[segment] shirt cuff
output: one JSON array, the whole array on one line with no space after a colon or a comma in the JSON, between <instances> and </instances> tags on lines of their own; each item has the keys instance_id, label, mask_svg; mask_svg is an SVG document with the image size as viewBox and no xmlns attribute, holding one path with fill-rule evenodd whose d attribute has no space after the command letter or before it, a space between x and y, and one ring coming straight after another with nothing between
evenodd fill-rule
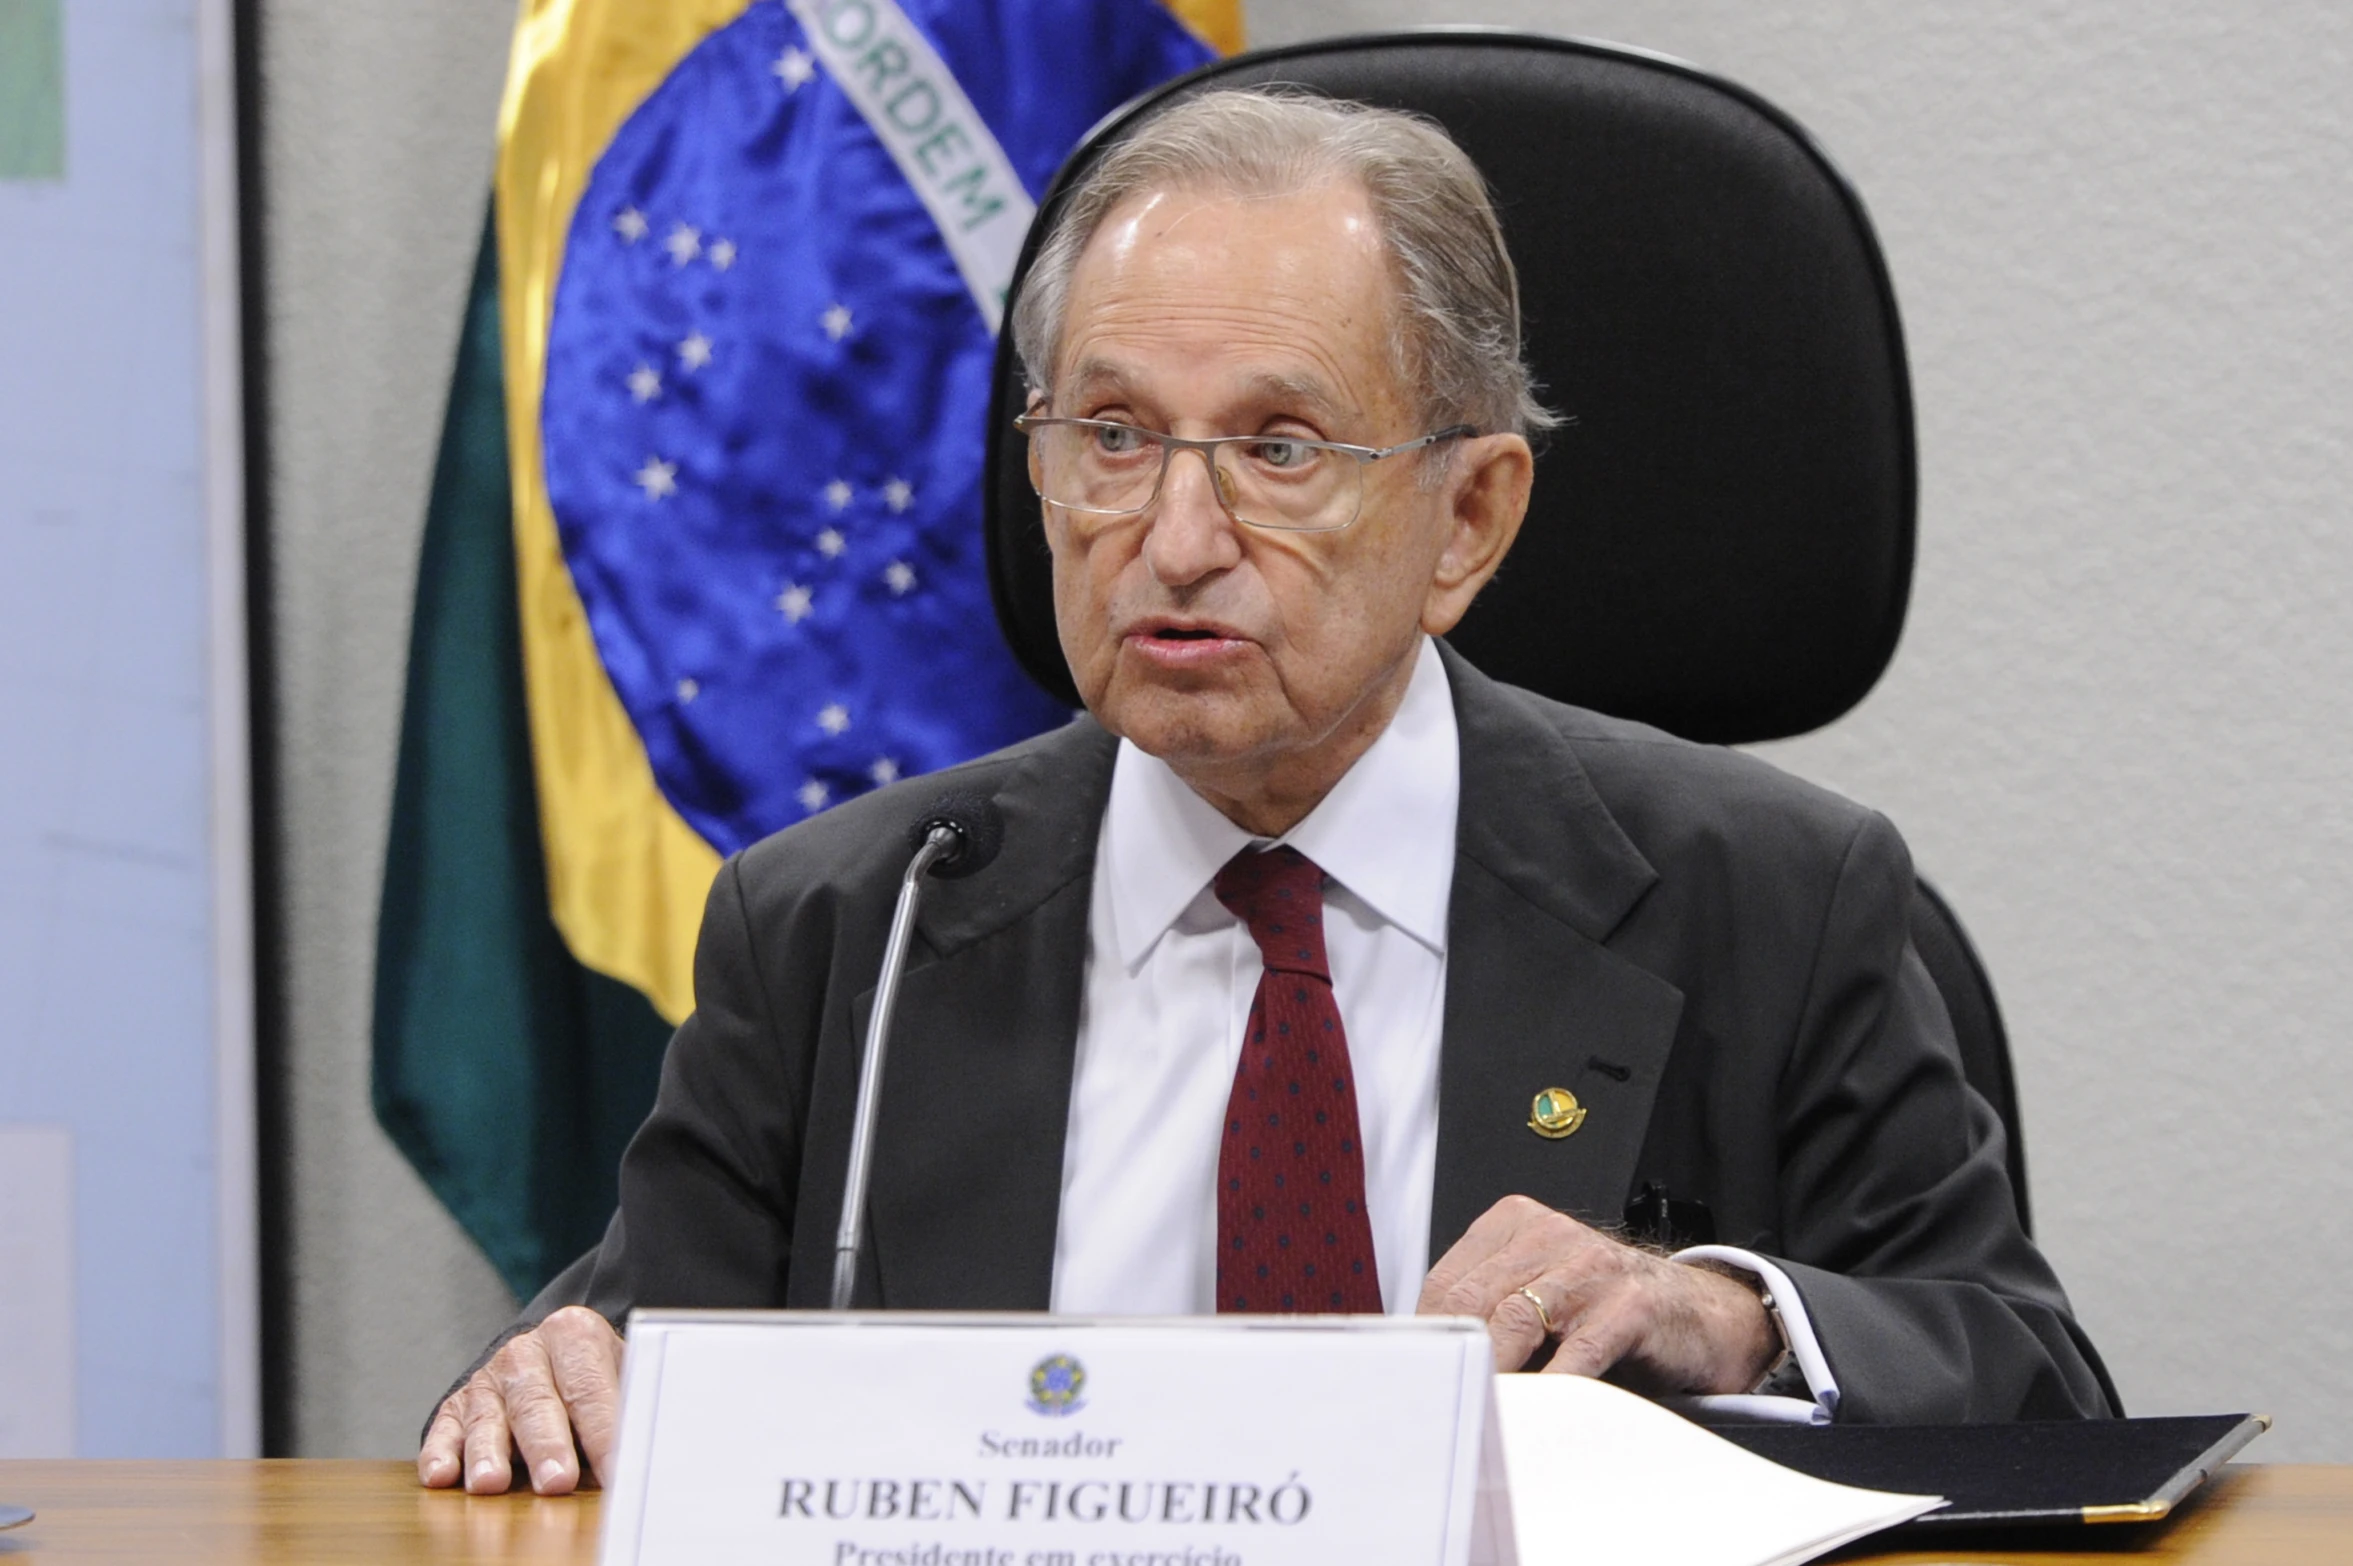
<instances>
[{"instance_id":1,"label":"shirt cuff","mask_svg":"<svg viewBox=\"0 0 2353 1566\"><path fill-rule=\"evenodd\" d=\"M1745 1271L1760 1282L1762 1303L1776 1324L1812 1400L1750 1393L1691 1396L1665 1400L1669 1405L1700 1421L1830 1423L1835 1419L1840 1393L1817 1339L1801 1295L1785 1272L1772 1262L1744 1249L1719 1245L1701 1245L1677 1251L1671 1259L1682 1263L1711 1262Z\"/></svg>"}]
</instances>

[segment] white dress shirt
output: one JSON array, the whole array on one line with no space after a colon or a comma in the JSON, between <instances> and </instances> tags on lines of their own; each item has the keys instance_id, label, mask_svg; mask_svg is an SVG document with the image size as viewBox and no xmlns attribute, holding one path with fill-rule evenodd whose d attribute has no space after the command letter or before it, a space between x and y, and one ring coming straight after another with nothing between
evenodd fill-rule
<instances>
[{"instance_id":1,"label":"white dress shirt","mask_svg":"<svg viewBox=\"0 0 2353 1566\"><path fill-rule=\"evenodd\" d=\"M1053 1280L1053 1309L1071 1313L1207 1314L1215 1310L1216 1173L1226 1108L1262 961L1246 927L1217 901L1211 885L1220 868L1257 840L1193 792L1166 764L1121 742L1096 859ZM1313 860L1327 875L1325 937L1335 994L1353 1068L1376 1264L1387 1311L1412 1313L1428 1263L1447 928L1459 793L1459 745L1450 688L1434 645L1426 640L1393 720L1313 811L1280 840Z\"/></svg>"},{"instance_id":2,"label":"white dress shirt","mask_svg":"<svg viewBox=\"0 0 2353 1566\"><path fill-rule=\"evenodd\" d=\"M1255 942L1211 890L1216 873L1245 847L1271 845L1228 820L1160 761L1121 741L1096 856L1053 1274L1052 1309L1069 1314L1204 1315L1215 1312L1216 1176L1227 1102L1262 964ZM1326 872L1326 949L1356 1084L1370 1223L1384 1307L1391 1314L1412 1314L1428 1266L1450 895L1460 794L1460 745L1450 687L1433 641L1425 638L1401 705L1387 727L1314 810L1282 838ZM1794 1289L1777 1267L1729 1247L1708 1247L1708 1255L1764 1277L1817 1401L1791 1404L1779 1417L1826 1416L1837 1398Z\"/></svg>"}]
</instances>

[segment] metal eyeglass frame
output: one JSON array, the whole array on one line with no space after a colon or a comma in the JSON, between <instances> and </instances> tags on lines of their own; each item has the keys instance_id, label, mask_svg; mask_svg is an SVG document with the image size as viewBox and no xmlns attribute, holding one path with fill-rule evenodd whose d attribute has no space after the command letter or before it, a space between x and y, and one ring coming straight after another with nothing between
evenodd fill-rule
<instances>
[{"instance_id":1,"label":"metal eyeglass frame","mask_svg":"<svg viewBox=\"0 0 2353 1566\"><path fill-rule=\"evenodd\" d=\"M1457 424L1404 443L1378 448L1291 436L1236 435L1191 439L1178 437L1120 421L1039 416L1025 413L1014 418L1015 428L1026 435L1046 426L1123 430L1159 444L1163 456L1153 484L1143 501L1134 507L1106 508L1077 506L1045 496L1032 469L1032 484L1042 500L1063 510L1098 516L1135 516L1152 508L1164 486L1173 454L1180 449L1201 453L1222 509L1238 524L1266 531L1313 533L1345 530L1361 517L1363 489L1362 468L1372 462L1476 434L1475 425ZM1345 522L1323 526L1301 526L1254 521L1237 514L1216 460L1217 449L1231 445L1274 442L1343 454L1358 460L1359 474L1356 509Z\"/></svg>"}]
</instances>

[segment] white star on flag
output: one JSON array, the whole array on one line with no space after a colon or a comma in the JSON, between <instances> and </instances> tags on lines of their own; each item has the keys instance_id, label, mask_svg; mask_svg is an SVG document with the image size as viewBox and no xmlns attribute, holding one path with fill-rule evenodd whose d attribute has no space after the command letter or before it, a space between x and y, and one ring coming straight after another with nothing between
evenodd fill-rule
<instances>
[{"instance_id":1,"label":"white star on flag","mask_svg":"<svg viewBox=\"0 0 2353 1566\"><path fill-rule=\"evenodd\" d=\"M683 223L677 223L664 243L675 267L683 267L701 255L701 237L699 231Z\"/></svg>"},{"instance_id":2,"label":"white star on flag","mask_svg":"<svg viewBox=\"0 0 2353 1566\"><path fill-rule=\"evenodd\" d=\"M813 54L796 47L787 49L772 66L773 73L780 79L788 93L795 93L814 78L817 70Z\"/></svg>"},{"instance_id":3,"label":"white star on flag","mask_svg":"<svg viewBox=\"0 0 2353 1566\"><path fill-rule=\"evenodd\" d=\"M829 790L821 780L811 778L798 790L797 798L807 811L815 812L825 807L829 798Z\"/></svg>"},{"instance_id":4,"label":"white star on flag","mask_svg":"<svg viewBox=\"0 0 2353 1566\"><path fill-rule=\"evenodd\" d=\"M650 501L658 501L676 492L677 465L649 456L644 465L634 476L634 481Z\"/></svg>"},{"instance_id":5,"label":"white star on flag","mask_svg":"<svg viewBox=\"0 0 2353 1566\"><path fill-rule=\"evenodd\" d=\"M838 342L851 331L853 320L852 312L845 306L837 302L822 314L821 323L830 340Z\"/></svg>"},{"instance_id":6,"label":"white star on flag","mask_svg":"<svg viewBox=\"0 0 2353 1566\"><path fill-rule=\"evenodd\" d=\"M628 375L627 384L635 401L642 404L659 396L662 386L660 375L651 365L641 363Z\"/></svg>"},{"instance_id":7,"label":"white star on flag","mask_svg":"<svg viewBox=\"0 0 2353 1566\"><path fill-rule=\"evenodd\" d=\"M726 271L731 267L737 255L737 248L732 240L722 239L709 246L708 259L717 270Z\"/></svg>"},{"instance_id":8,"label":"white star on flag","mask_svg":"<svg viewBox=\"0 0 2353 1566\"><path fill-rule=\"evenodd\" d=\"M698 330L677 345L677 353L682 364L690 371L706 367L712 360L712 342Z\"/></svg>"},{"instance_id":9,"label":"white star on flag","mask_svg":"<svg viewBox=\"0 0 2353 1566\"><path fill-rule=\"evenodd\" d=\"M634 207L627 207L614 217L612 226L617 235L627 244L633 244L644 238L649 230L649 226L643 214Z\"/></svg>"},{"instance_id":10,"label":"white star on flag","mask_svg":"<svg viewBox=\"0 0 2353 1566\"><path fill-rule=\"evenodd\" d=\"M894 594L902 596L916 585L916 574L905 561L892 561L883 573L886 584Z\"/></svg>"},{"instance_id":11,"label":"white star on flag","mask_svg":"<svg viewBox=\"0 0 2353 1566\"><path fill-rule=\"evenodd\" d=\"M677 682L677 695L682 702L691 703L698 697L700 688L698 682L691 678L683 678Z\"/></svg>"},{"instance_id":12,"label":"white star on flag","mask_svg":"<svg viewBox=\"0 0 2353 1566\"><path fill-rule=\"evenodd\" d=\"M831 508L837 512L843 510L849 504L853 494L852 487L844 480L837 478L825 486L824 495Z\"/></svg>"},{"instance_id":13,"label":"white star on flag","mask_svg":"<svg viewBox=\"0 0 2353 1566\"><path fill-rule=\"evenodd\" d=\"M850 724L850 717L845 707L837 702L824 707L817 716L817 724L826 734L837 736L846 731Z\"/></svg>"},{"instance_id":14,"label":"white star on flag","mask_svg":"<svg viewBox=\"0 0 2353 1566\"><path fill-rule=\"evenodd\" d=\"M784 615L790 624L797 624L813 611L813 592L808 588L798 584L789 584L776 601L776 606Z\"/></svg>"},{"instance_id":15,"label":"white star on flag","mask_svg":"<svg viewBox=\"0 0 2353 1566\"><path fill-rule=\"evenodd\" d=\"M894 477L883 486L883 492L886 503L893 513L902 513L908 508L912 498L912 486L902 478Z\"/></svg>"},{"instance_id":16,"label":"white star on flag","mask_svg":"<svg viewBox=\"0 0 2353 1566\"><path fill-rule=\"evenodd\" d=\"M881 757L875 760L868 770L868 774L878 786L887 785L897 780L899 776L899 766L893 758Z\"/></svg>"},{"instance_id":17,"label":"white star on flag","mask_svg":"<svg viewBox=\"0 0 2353 1566\"><path fill-rule=\"evenodd\" d=\"M821 554L829 559L838 558L846 549L846 539L837 529L827 528L816 537L815 544Z\"/></svg>"}]
</instances>

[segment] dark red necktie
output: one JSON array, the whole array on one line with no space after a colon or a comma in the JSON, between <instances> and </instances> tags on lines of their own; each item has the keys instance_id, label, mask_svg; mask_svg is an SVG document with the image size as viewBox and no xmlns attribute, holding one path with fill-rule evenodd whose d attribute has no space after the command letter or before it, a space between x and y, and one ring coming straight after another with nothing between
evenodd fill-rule
<instances>
[{"instance_id":1,"label":"dark red necktie","mask_svg":"<svg viewBox=\"0 0 2353 1566\"><path fill-rule=\"evenodd\" d=\"M1333 991L1324 940L1321 870L1296 850L1284 847L1262 852L1244 850L1220 871L1213 886L1219 901L1245 923L1262 954L1264 970L1253 1001L1229 1103L1219 1162L1217 1311L1380 1313L1383 1307L1366 1204L1364 1160L1348 1049Z\"/></svg>"}]
</instances>

